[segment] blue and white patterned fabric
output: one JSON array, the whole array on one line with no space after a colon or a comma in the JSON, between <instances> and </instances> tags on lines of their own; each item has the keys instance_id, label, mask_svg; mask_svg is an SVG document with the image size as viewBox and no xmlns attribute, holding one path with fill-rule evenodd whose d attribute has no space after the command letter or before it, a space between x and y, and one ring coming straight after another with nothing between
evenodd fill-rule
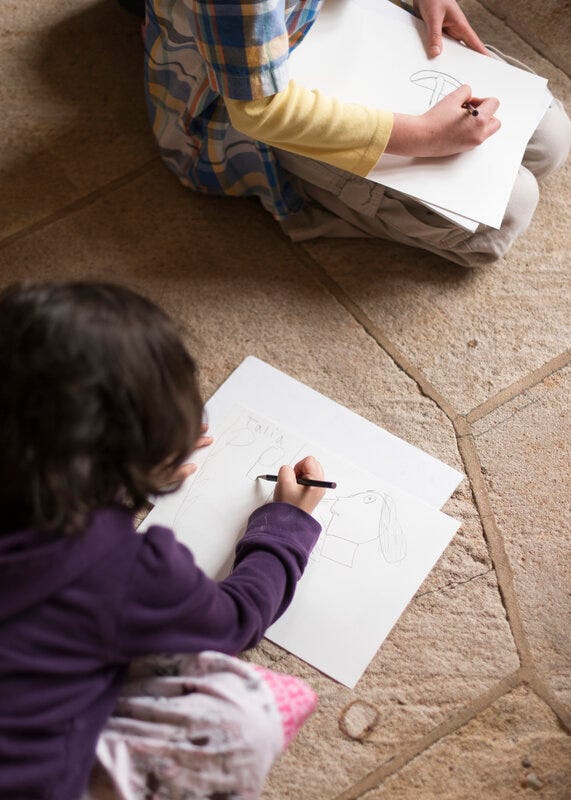
<instances>
[{"instance_id":1,"label":"blue and white patterned fabric","mask_svg":"<svg viewBox=\"0 0 571 800\"><path fill-rule=\"evenodd\" d=\"M146 34L146 95L152 127L164 161L184 184L198 191L235 196L257 196L276 219L282 219L302 208L302 201L279 166L271 148L246 136L231 127L223 99L256 100L288 88L288 54L303 38L315 20L323 0L251 0L247 3L234 0L148 0Z\"/></svg>"}]
</instances>

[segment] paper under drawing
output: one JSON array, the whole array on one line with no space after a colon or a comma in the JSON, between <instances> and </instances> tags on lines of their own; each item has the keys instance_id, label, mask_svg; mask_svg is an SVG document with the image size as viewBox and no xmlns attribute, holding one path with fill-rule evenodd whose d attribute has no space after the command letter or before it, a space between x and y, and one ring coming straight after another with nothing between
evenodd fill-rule
<instances>
[{"instance_id":1,"label":"paper under drawing","mask_svg":"<svg viewBox=\"0 0 571 800\"><path fill-rule=\"evenodd\" d=\"M255 479L258 474L276 472L283 463L293 463L311 453L321 461L327 478L337 481L337 489L328 491L314 513L323 528L291 606L269 630L267 637L347 686L353 686L459 526L456 521L312 442L249 408L235 406L214 432L215 442L207 451L200 468L177 493L160 499L144 523L170 525L179 539L191 548L198 564L213 578L222 579L231 569L235 546L245 529L249 515L259 505L270 500L276 485Z\"/></svg>"}]
</instances>

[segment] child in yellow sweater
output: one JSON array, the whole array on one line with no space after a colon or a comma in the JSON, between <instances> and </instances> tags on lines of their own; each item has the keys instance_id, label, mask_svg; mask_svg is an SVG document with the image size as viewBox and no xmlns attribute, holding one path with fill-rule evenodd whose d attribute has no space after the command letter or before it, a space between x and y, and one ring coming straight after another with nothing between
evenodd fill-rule
<instances>
[{"instance_id":1,"label":"child in yellow sweater","mask_svg":"<svg viewBox=\"0 0 571 800\"><path fill-rule=\"evenodd\" d=\"M571 139L571 125L559 102L555 100L530 142L500 231L481 226L473 235L404 196L366 179L384 153L421 157L452 155L476 147L501 127L495 115L499 102L493 98L473 99L468 85L458 88L421 116L406 115L337 100L298 85L288 77L288 53L302 41L318 14L323 0L227 0L214 3L192 0L151 0L146 31L147 98L154 132L166 163L185 184L197 190L232 195L256 195L295 241L322 236L376 236L427 249L469 267L501 257L530 222L539 195L535 177L554 170L565 160ZM427 22L427 50L433 57L441 51L443 31L481 53L488 52L454 0L415 0L415 11ZM478 104L478 117L467 116L461 105L468 100Z\"/></svg>"}]
</instances>

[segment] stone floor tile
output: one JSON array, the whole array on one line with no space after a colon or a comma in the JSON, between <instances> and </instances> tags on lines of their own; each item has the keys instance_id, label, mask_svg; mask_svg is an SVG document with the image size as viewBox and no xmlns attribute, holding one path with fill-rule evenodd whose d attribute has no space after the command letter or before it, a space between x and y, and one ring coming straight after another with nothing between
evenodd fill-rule
<instances>
[{"instance_id":1,"label":"stone floor tile","mask_svg":"<svg viewBox=\"0 0 571 800\"><path fill-rule=\"evenodd\" d=\"M483 468L493 510L503 537L514 577L515 589L524 625L539 672L549 683L561 702L571 710L571 606L569 590L571 583L569 521L571 517L571 497L569 479L571 428L569 421L569 393L571 370L567 369L554 374L474 424L473 433Z\"/></svg>"},{"instance_id":2,"label":"stone floor tile","mask_svg":"<svg viewBox=\"0 0 571 800\"><path fill-rule=\"evenodd\" d=\"M318 710L270 774L263 800L321 800L334 797L368 772L396 755L402 748L430 731L450 714L463 707L517 668L519 664L477 517L466 487L461 487L444 509L463 521L463 525L394 628L353 691L343 687L266 640L247 654L247 658L274 669L302 676L320 696Z\"/></svg>"},{"instance_id":3,"label":"stone floor tile","mask_svg":"<svg viewBox=\"0 0 571 800\"><path fill-rule=\"evenodd\" d=\"M0 121L2 198L0 202L0 237L4 237L136 168L158 155L147 124L143 87L143 51L136 18L120 8L116 0L44 1L22 0L3 4L3 29L0 41L0 69L3 77L0 94L3 112Z\"/></svg>"},{"instance_id":4,"label":"stone floor tile","mask_svg":"<svg viewBox=\"0 0 571 800\"><path fill-rule=\"evenodd\" d=\"M354 690L340 686L274 645L265 641L247 657L279 671L296 674L304 678L319 695L319 709L300 733L297 740L272 770L263 800L287 800L302 797L306 800L333 798L373 769L396 755L400 749L430 731L451 713L460 709L518 667L518 661L498 595L497 584L491 571L429 591L423 585L383 645ZM434 580L442 579L440 563L435 569ZM464 571L468 573L473 566L465 555Z\"/></svg>"},{"instance_id":5,"label":"stone floor tile","mask_svg":"<svg viewBox=\"0 0 571 800\"><path fill-rule=\"evenodd\" d=\"M93 278L119 280L155 299L179 321L190 347L199 359L204 392L207 397L246 355L255 354L460 469L461 465L451 424L440 411L393 362L299 262L291 245L272 231L257 204L207 198L187 192L159 166L149 174L80 211L0 250L0 280ZM266 641L254 655L308 677L321 696L321 709L290 755L286 756L270 785L280 787L273 796L283 798L284 786L309 783L318 791L326 773L329 786L348 785L404 743L426 732L451 712L519 666L470 492L465 481L444 508L464 521L462 528L401 619L356 690L352 693ZM345 705L358 700L365 714L378 707L382 722L363 743L352 738L361 723L355 707L346 714L347 735L339 731L338 716Z\"/></svg>"},{"instance_id":6,"label":"stone floor tile","mask_svg":"<svg viewBox=\"0 0 571 800\"><path fill-rule=\"evenodd\" d=\"M525 255L523 244L507 263L476 272L464 273L449 267L428 254L414 254L397 245L367 241L341 240L336 242L323 240L306 245L307 249L351 298L415 365L460 413L466 413L565 350L569 341L569 308L565 299L568 283L568 268L563 251L552 261ZM539 232L533 241L536 254L541 248Z\"/></svg>"},{"instance_id":7,"label":"stone floor tile","mask_svg":"<svg viewBox=\"0 0 571 800\"><path fill-rule=\"evenodd\" d=\"M546 800L567 800L571 777L571 739L561 728L551 710L529 688L522 686L501 698L462 727L440 740L374 789L360 796L360 800L455 800L481 797L487 800L521 800L537 796Z\"/></svg>"},{"instance_id":8,"label":"stone floor tile","mask_svg":"<svg viewBox=\"0 0 571 800\"><path fill-rule=\"evenodd\" d=\"M568 222L568 187L571 177L571 162L564 169L543 181L540 202L531 226L503 260L496 265L476 270L464 270L429 253L386 242L370 240L317 240L303 245L307 251L423 373L459 412L465 413L565 350L569 341L569 309L562 299L569 287L568 268L571 234ZM530 64L534 69L549 78L552 91L571 105L571 82L473 0L463 4L471 20L484 39Z\"/></svg>"},{"instance_id":9,"label":"stone floor tile","mask_svg":"<svg viewBox=\"0 0 571 800\"><path fill-rule=\"evenodd\" d=\"M540 53L571 76L571 10L568 0L529 0L525 3L506 3L501 0L481 0L483 5L517 33Z\"/></svg>"},{"instance_id":10,"label":"stone floor tile","mask_svg":"<svg viewBox=\"0 0 571 800\"><path fill-rule=\"evenodd\" d=\"M538 0L527 3L525 9L520 6L505 4L500 12L498 0L463 0L462 7L471 23L485 43L494 46L504 53L522 62L538 74L548 79L549 90L564 102L569 113L571 97L571 88L568 55L571 50L567 41L566 47L559 48L555 36L551 40L552 49L558 52L559 58L550 58L548 54L537 48L532 40L534 35L533 22L541 24L541 17L553 16L547 7L561 0L550 0L549 4ZM565 21L569 21L569 11L566 15L561 14L559 18L558 35L568 40ZM514 20L518 15L521 23L517 26L506 24L501 17L507 14ZM543 15L537 11L540 4L547 13Z\"/></svg>"},{"instance_id":11,"label":"stone floor tile","mask_svg":"<svg viewBox=\"0 0 571 800\"><path fill-rule=\"evenodd\" d=\"M0 250L0 281L29 278L46 279L89 277L124 281L159 302L182 323L192 351L197 353L205 396L209 396L246 355L256 355L416 445L462 470L452 428L443 414L433 405L331 296L300 265L290 244L267 227L264 212L256 202L204 197L183 189L160 164L151 173L83 210Z\"/></svg>"}]
</instances>

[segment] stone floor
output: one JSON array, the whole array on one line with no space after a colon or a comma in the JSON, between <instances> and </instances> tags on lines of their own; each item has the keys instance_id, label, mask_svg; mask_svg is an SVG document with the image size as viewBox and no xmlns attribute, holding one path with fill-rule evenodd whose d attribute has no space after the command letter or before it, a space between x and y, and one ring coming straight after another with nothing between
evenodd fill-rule
<instances>
[{"instance_id":1,"label":"stone floor","mask_svg":"<svg viewBox=\"0 0 571 800\"><path fill-rule=\"evenodd\" d=\"M0 284L22 279L93 278L121 281L153 298L182 323L190 349L199 357L204 395L209 396L247 354L254 354L465 472L466 478L444 509L462 520L462 527L353 691L337 684L266 641L252 655L259 661L305 677L321 696L319 710L271 774L264 800L443 800L571 797L571 684L568 445L569 437L569 169L545 180L534 223L506 258L493 267L470 273L425 253L381 242L338 240L292 246L255 202L207 198L186 192L160 164L146 124L141 77L141 51L136 22L112 0L4 0L0 61L2 75ZM471 0L462 4L483 39L524 60L549 79L552 90L570 105L571 14L568 0L532 0L525 5Z\"/></svg>"}]
</instances>

